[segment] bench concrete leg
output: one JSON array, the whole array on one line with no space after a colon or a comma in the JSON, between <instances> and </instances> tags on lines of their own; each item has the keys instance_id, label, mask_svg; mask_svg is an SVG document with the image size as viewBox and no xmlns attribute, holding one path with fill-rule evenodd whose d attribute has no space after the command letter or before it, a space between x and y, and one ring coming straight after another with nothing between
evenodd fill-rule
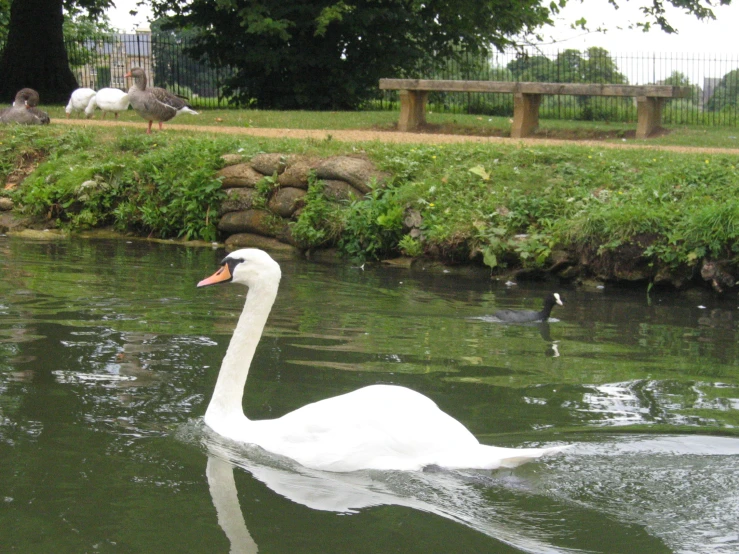
<instances>
[{"instance_id":1,"label":"bench concrete leg","mask_svg":"<svg viewBox=\"0 0 739 554\"><path fill-rule=\"evenodd\" d=\"M637 118L638 116L636 135L636 139L646 139L657 130L661 127L661 117L665 99L664 98L646 97L637 97Z\"/></svg>"},{"instance_id":2,"label":"bench concrete leg","mask_svg":"<svg viewBox=\"0 0 739 554\"><path fill-rule=\"evenodd\" d=\"M401 107L400 116L398 126L398 130L402 132L407 132L415 130L426 123L425 114L425 109L428 97L428 91L416 91L403 90L399 91Z\"/></svg>"},{"instance_id":3,"label":"bench concrete leg","mask_svg":"<svg viewBox=\"0 0 739 554\"><path fill-rule=\"evenodd\" d=\"M530 135L538 128L539 120L539 107L541 100L541 94L532 94L514 93L514 115L511 133L511 138L522 138Z\"/></svg>"}]
</instances>

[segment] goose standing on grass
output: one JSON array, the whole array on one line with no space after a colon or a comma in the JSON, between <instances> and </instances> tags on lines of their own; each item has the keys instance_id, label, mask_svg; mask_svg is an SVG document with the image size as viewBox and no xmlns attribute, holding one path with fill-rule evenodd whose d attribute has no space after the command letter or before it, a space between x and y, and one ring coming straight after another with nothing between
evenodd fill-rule
<instances>
[{"instance_id":1,"label":"goose standing on grass","mask_svg":"<svg viewBox=\"0 0 739 554\"><path fill-rule=\"evenodd\" d=\"M27 88L23 88L16 94L14 102L11 107L0 110L0 123L14 123L26 125L37 125L50 123L50 119L47 113L37 108L39 101L39 94L33 89Z\"/></svg>"},{"instance_id":2,"label":"goose standing on grass","mask_svg":"<svg viewBox=\"0 0 739 554\"><path fill-rule=\"evenodd\" d=\"M492 314L492 318L498 321L502 322L521 323L547 321L550 316L552 310L555 305L563 306L563 302L561 296L555 292L545 297L543 309L539 311L529 310L499 310Z\"/></svg>"},{"instance_id":3,"label":"goose standing on grass","mask_svg":"<svg viewBox=\"0 0 739 554\"><path fill-rule=\"evenodd\" d=\"M338 472L362 470L419 470L431 465L452 469L491 469L516 466L543 456L561 451L564 447L514 449L483 445L459 422L439 409L432 400L407 388L391 385L372 385L338 396L306 405L277 419L251 421L243 413L242 398L251 362L277 294L281 273L279 265L266 253L257 249L241 249L228 254L216 273L198 283L198 287L234 282L248 286L246 301L224 358L204 421L214 432L233 441L257 445L272 453L290 458L309 468Z\"/></svg>"},{"instance_id":4,"label":"goose standing on grass","mask_svg":"<svg viewBox=\"0 0 739 554\"><path fill-rule=\"evenodd\" d=\"M169 121L181 113L187 113L198 115L186 102L177 96L159 87L147 87L147 76L142 68L133 68L124 76L134 78L134 83L129 90L129 98L131 105L138 115L149 121L146 134L150 134L153 121L158 121L160 131L164 121Z\"/></svg>"},{"instance_id":5,"label":"goose standing on grass","mask_svg":"<svg viewBox=\"0 0 739 554\"><path fill-rule=\"evenodd\" d=\"M71 93L70 99L65 109L66 117L69 118L73 112L84 111L90 102L90 100L97 94L92 88L79 88Z\"/></svg>"},{"instance_id":6,"label":"goose standing on grass","mask_svg":"<svg viewBox=\"0 0 739 554\"><path fill-rule=\"evenodd\" d=\"M117 120L119 112L126 111L129 106L129 100L128 93L116 88L101 88L90 100L85 109L86 118L93 118L96 107L102 109L102 119L105 119L106 112L113 112Z\"/></svg>"}]
</instances>

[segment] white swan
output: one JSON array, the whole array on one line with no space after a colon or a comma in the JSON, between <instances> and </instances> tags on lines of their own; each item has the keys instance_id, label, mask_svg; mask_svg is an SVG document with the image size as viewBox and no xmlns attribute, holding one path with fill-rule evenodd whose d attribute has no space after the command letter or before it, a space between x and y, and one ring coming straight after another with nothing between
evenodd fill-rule
<instances>
[{"instance_id":1,"label":"white swan","mask_svg":"<svg viewBox=\"0 0 739 554\"><path fill-rule=\"evenodd\" d=\"M513 467L542 456L560 451L565 447L514 449L483 445L459 422L440 410L432 400L407 388L389 385L371 385L346 394L309 404L277 419L252 421L245 417L242 407L243 392L251 362L276 296L281 275L280 267L267 253L256 249L240 249L226 256L216 274L199 282L198 287L230 282L245 284L249 289L244 307L226 353L204 421L213 431L231 440L258 445L270 452L291 458L309 468L340 472L368 469L387 470L419 470L431 464L452 469Z\"/></svg>"}]
</instances>

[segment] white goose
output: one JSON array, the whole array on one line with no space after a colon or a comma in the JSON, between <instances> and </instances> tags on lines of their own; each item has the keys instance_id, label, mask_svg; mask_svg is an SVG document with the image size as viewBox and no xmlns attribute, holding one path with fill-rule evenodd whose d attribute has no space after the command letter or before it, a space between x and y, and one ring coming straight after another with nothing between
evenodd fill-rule
<instances>
[{"instance_id":1,"label":"white goose","mask_svg":"<svg viewBox=\"0 0 739 554\"><path fill-rule=\"evenodd\" d=\"M344 472L366 469L387 470L419 470L432 464L451 469L513 467L545 455L561 451L564 447L513 449L483 445L459 422L440 410L432 400L407 388L390 385L373 385L345 394L306 405L277 419L252 421L245 417L242 406L243 392L252 359L277 294L281 273L279 265L265 252L255 249L240 249L225 257L218 272L198 283L198 287L231 282L243 284L249 288L244 308L230 342L204 420L213 431L231 440L257 445L270 452L291 458L307 467L322 470Z\"/></svg>"},{"instance_id":2,"label":"white goose","mask_svg":"<svg viewBox=\"0 0 739 554\"><path fill-rule=\"evenodd\" d=\"M92 88L78 88L72 92L70 99L65 109L66 117L69 118L73 112L84 111L90 102L90 100L97 94Z\"/></svg>"},{"instance_id":3,"label":"white goose","mask_svg":"<svg viewBox=\"0 0 739 554\"><path fill-rule=\"evenodd\" d=\"M117 88L101 88L90 100L85 110L87 118L93 117L96 108L102 109L102 119L105 119L106 112L113 112L117 120L119 112L126 111L129 106L129 98L127 93Z\"/></svg>"}]
</instances>

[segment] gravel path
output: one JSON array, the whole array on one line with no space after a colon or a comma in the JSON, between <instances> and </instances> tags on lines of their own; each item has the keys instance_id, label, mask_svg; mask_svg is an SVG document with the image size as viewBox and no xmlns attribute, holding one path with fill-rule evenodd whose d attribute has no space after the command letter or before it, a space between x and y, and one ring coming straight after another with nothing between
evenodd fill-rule
<instances>
[{"instance_id":1,"label":"gravel path","mask_svg":"<svg viewBox=\"0 0 739 554\"><path fill-rule=\"evenodd\" d=\"M469 143L506 144L514 143L527 146L544 145L572 145L619 149L635 149L712 154L739 154L739 149L674 146L664 145L651 145L643 143L619 143L599 141L580 141L533 138L529 139L514 139L503 137L485 137L469 135L458 135L423 133L403 133L391 131L357 130L320 130L286 129L222 126L201 126L185 124L165 124L165 130L179 129L189 131L223 134L228 134L274 138L309 139L324 140L328 138L343 142L377 141L398 143L435 144ZM90 126L110 127L119 126L138 128L145 132L146 122L127 122L111 120L57 119L51 122L55 125Z\"/></svg>"}]
</instances>

